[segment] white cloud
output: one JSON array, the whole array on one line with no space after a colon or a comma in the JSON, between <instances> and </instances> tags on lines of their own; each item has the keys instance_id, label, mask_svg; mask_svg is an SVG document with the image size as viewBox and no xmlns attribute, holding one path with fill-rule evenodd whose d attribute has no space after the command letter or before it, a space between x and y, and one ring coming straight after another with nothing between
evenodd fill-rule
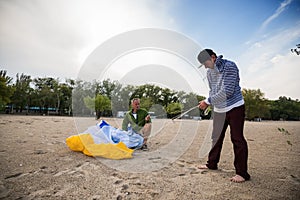
<instances>
[{"instance_id":1,"label":"white cloud","mask_svg":"<svg viewBox=\"0 0 300 200\"><path fill-rule=\"evenodd\" d=\"M285 1L281 3L279 7L276 9L275 13L266 19L262 24L260 29L262 30L266 28L268 25L269 24L278 17L279 17L279 16L287 7L292 1L293 0L285 0Z\"/></svg>"},{"instance_id":2,"label":"white cloud","mask_svg":"<svg viewBox=\"0 0 300 200\"><path fill-rule=\"evenodd\" d=\"M170 7L165 3L154 5L153 1L132 1L114 0L110 1L78 0L29 1L21 1L0 1L0 52L1 68L8 70L8 74L14 77L16 73L23 73L34 76L53 76L63 78L75 78L81 65L85 59L93 49L106 40L120 33L134 29L149 27L171 28L174 27L174 23L167 14L166 10Z\"/></svg>"},{"instance_id":3,"label":"white cloud","mask_svg":"<svg viewBox=\"0 0 300 200\"><path fill-rule=\"evenodd\" d=\"M290 97L294 99L300 99L300 92L299 88L300 82L298 74L299 68L299 62L300 58L296 55L289 52L283 55L276 55L270 62L271 67L263 72L263 73L252 79L252 83L261 87L263 92L265 92L266 96L271 99L278 99L279 96L285 96Z\"/></svg>"},{"instance_id":4,"label":"white cloud","mask_svg":"<svg viewBox=\"0 0 300 200\"><path fill-rule=\"evenodd\" d=\"M291 53L290 48L294 46L299 41L300 35L300 22L293 27L284 31L279 32L275 35L256 42L249 47L241 56L239 60L239 66L241 69L241 84L243 88L260 89L265 93L265 97L271 99L276 99L280 96L287 96L296 99L300 99L300 91L298 87L300 82L298 74L300 60L300 56Z\"/></svg>"},{"instance_id":5,"label":"white cloud","mask_svg":"<svg viewBox=\"0 0 300 200\"><path fill-rule=\"evenodd\" d=\"M202 68L196 69L188 62L176 55L166 51L161 51L157 49L142 49L131 52L116 60L105 72L103 76L105 79L109 78L113 80L119 80L123 84L132 85L153 84L179 91L193 92L198 94L205 95L208 93L208 87L204 75L207 72Z\"/></svg>"}]
</instances>

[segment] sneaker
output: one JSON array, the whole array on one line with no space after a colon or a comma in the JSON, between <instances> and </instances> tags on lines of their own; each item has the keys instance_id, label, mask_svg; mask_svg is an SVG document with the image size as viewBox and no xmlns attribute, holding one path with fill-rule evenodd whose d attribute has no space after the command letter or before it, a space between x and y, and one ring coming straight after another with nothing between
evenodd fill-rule
<instances>
[{"instance_id":1,"label":"sneaker","mask_svg":"<svg viewBox=\"0 0 300 200\"><path fill-rule=\"evenodd\" d=\"M146 151L148 151L148 148L146 144L144 144L141 148L141 150Z\"/></svg>"}]
</instances>

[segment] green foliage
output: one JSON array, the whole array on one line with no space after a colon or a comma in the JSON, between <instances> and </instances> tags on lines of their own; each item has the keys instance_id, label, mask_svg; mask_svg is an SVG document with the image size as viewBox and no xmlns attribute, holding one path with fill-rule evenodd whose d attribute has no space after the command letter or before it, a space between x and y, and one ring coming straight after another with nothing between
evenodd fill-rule
<instances>
[{"instance_id":1,"label":"green foliage","mask_svg":"<svg viewBox=\"0 0 300 200\"><path fill-rule=\"evenodd\" d=\"M284 135L291 135L291 133L287 130L283 128L278 128L278 131L282 133ZM291 141L287 140L287 144L291 146L292 146L292 145Z\"/></svg>"},{"instance_id":2,"label":"green foliage","mask_svg":"<svg viewBox=\"0 0 300 200\"><path fill-rule=\"evenodd\" d=\"M14 93L12 97L12 104L15 106L16 110L22 112L23 108L24 110L27 105L27 113L32 99L32 94L33 90L30 86L30 84L32 81L31 77L22 73L19 77L19 74L16 75L16 83L13 85L15 89Z\"/></svg>"},{"instance_id":3,"label":"green foliage","mask_svg":"<svg viewBox=\"0 0 300 200\"><path fill-rule=\"evenodd\" d=\"M110 99L106 96L98 94L97 95L95 99L95 107L96 111L102 112L106 110L110 110L111 108L111 103Z\"/></svg>"},{"instance_id":4,"label":"green foliage","mask_svg":"<svg viewBox=\"0 0 300 200\"><path fill-rule=\"evenodd\" d=\"M181 103L174 102L176 103L170 103L166 108L166 112L167 110L168 117L172 118L173 117L180 114L182 112L183 106Z\"/></svg>"},{"instance_id":5,"label":"green foliage","mask_svg":"<svg viewBox=\"0 0 300 200\"><path fill-rule=\"evenodd\" d=\"M2 70L0 72L0 110L3 110L8 103L10 103L11 99L10 99L14 91L14 89L11 84L12 80L12 78L6 75L6 71Z\"/></svg>"},{"instance_id":6,"label":"green foliage","mask_svg":"<svg viewBox=\"0 0 300 200\"><path fill-rule=\"evenodd\" d=\"M270 115L268 106L267 102L264 98L264 94L259 90L261 89L256 90L248 89L243 89L242 92L244 98L245 104L245 109L246 119L251 120L252 120L255 118L268 118Z\"/></svg>"},{"instance_id":7,"label":"green foliage","mask_svg":"<svg viewBox=\"0 0 300 200\"><path fill-rule=\"evenodd\" d=\"M153 104L152 98L147 97L143 97L142 96L141 101L140 107L145 109L145 110L149 111Z\"/></svg>"},{"instance_id":8,"label":"green foliage","mask_svg":"<svg viewBox=\"0 0 300 200\"><path fill-rule=\"evenodd\" d=\"M183 103L183 109L186 110L190 109L190 108L194 107L199 104L199 99L198 101L199 96L197 94L193 93L189 93L184 96L184 100L183 101L179 101ZM191 116L200 116L200 112L199 109L196 109L192 110L192 111L188 113Z\"/></svg>"},{"instance_id":9,"label":"green foliage","mask_svg":"<svg viewBox=\"0 0 300 200\"><path fill-rule=\"evenodd\" d=\"M90 96L84 97L84 103L86 107L90 109L91 113L92 114L95 110L96 112L97 118L100 118L101 114L106 111L111 110L111 103L110 99L106 96L98 94L97 93L96 97L92 98Z\"/></svg>"},{"instance_id":10,"label":"green foliage","mask_svg":"<svg viewBox=\"0 0 300 200\"><path fill-rule=\"evenodd\" d=\"M72 105L72 92L74 85L75 85L74 80L69 79L65 81L67 82L59 84L60 96L59 95L60 103L59 109L61 113L62 114L66 114L71 115Z\"/></svg>"},{"instance_id":11,"label":"green foliage","mask_svg":"<svg viewBox=\"0 0 300 200\"><path fill-rule=\"evenodd\" d=\"M91 109L88 109L85 104L84 102L84 98L89 96L90 97L94 97L95 95L95 88L92 88L92 84L90 82L86 82L81 80L76 80L72 92L72 112L74 116L80 116L91 115Z\"/></svg>"},{"instance_id":12,"label":"green foliage","mask_svg":"<svg viewBox=\"0 0 300 200\"><path fill-rule=\"evenodd\" d=\"M130 98L132 95L135 89L135 87L134 86L128 85L124 87L121 86L121 84L117 83L117 87L115 89L112 94L112 111L114 115L116 115L118 111L125 111L129 110L130 106Z\"/></svg>"},{"instance_id":13,"label":"green foliage","mask_svg":"<svg viewBox=\"0 0 300 200\"><path fill-rule=\"evenodd\" d=\"M111 103L110 99L106 96L98 94L97 93L95 100L95 107L97 119L99 119L102 115L106 116L111 114L108 114L110 110L111 110ZM108 113L104 113L107 112L108 112Z\"/></svg>"},{"instance_id":14,"label":"green foliage","mask_svg":"<svg viewBox=\"0 0 300 200\"><path fill-rule=\"evenodd\" d=\"M67 79L65 82L49 77L31 79L29 75L20 74L16 74L16 82L12 85L12 78L7 76L5 71L0 71L0 108L2 109L7 105L13 106L14 110L21 112L25 109L27 113L30 107L38 107L40 113L49 114L48 108L52 109L52 113L84 116L93 115L95 112L103 116L116 116L118 111L127 111L130 107L130 100L135 97L141 98L141 106L147 110L155 113L155 115L162 117L166 116L171 117L180 114L183 110L187 110L195 106L202 100L207 99L203 96L200 96L194 93L187 93L184 91L175 91L168 88L163 88L156 85L147 84L138 86L128 85L123 86L117 81L108 80L87 82L87 81ZM263 119L276 120L300 120L300 104L299 100L292 100L291 98L281 97L277 100L268 100L264 98L264 94L259 90L243 89L243 94L245 102L246 114L247 119L252 120L258 117ZM202 111L197 108L188 113L191 116L199 116L210 119L211 110L208 116L204 116Z\"/></svg>"},{"instance_id":15,"label":"green foliage","mask_svg":"<svg viewBox=\"0 0 300 200\"><path fill-rule=\"evenodd\" d=\"M289 131L284 129L285 128L278 128L278 131L286 135L290 135Z\"/></svg>"},{"instance_id":16,"label":"green foliage","mask_svg":"<svg viewBox=\"0 0 300 200\"><path fill-rule=\"evenodd\" d=\"M33 81L35 88L34 92L31 94L31 100L30 104L32 104L39 107L40 108L40 112L44 112L46 114L50 113L49 112L49 108L55 108L55 112L56 114L60 114L62 99L66 98L62 96L66 94L64 94L62 88L64 88L64 92L68 92L69 95L70 93L65 89L67 89L66 85L63 86L60 82L59 84L59 79L55 79L51 77L46 77L44 78L35 78Z\"/></svg>"},{"instance_id":17,"label":"green foliage","mask_svg":"<svg viewBox=\"0 0 300 200\"><path fill-rule=\"evenodd\" d=\"M85 106L91 110L92 113L95 109L95 98L92 98L88 96L89 97L86 97L84 98L84 102Z\"/></svg>"},{"instance_id":18,"label":"green foliage","mask_svg":"<svg viewBox=\"0 0 300 200\"><path fill-rule=\"evenodd\" d=\"M274 120L300 120L300 102L297 100L295 101L290 98L284 97L279 97L279 99L274 101L270 102L270 108L271 118Z\"/></svg>"}]
</instances>

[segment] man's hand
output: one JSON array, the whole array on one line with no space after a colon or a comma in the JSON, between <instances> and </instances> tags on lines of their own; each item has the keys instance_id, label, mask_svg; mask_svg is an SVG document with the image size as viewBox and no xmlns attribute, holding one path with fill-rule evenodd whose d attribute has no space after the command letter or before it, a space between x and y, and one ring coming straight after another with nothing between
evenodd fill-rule
<instances>
[{"instance_id":1,"label":"man's hand","mask_svg":"<svg viewBox=\"0 0 300 200\"><path fill-rule=\"evenodd\" d=\"M205 110L209 105L203 100L199 102L199 106L198 106L201 110Z\"/></svg>"},{"instance_id":2,"label":"man's hand","mask_svg":"<svg viewBox=\"0 0 300 200\"><path fill-rule=\"evenodd\" d=\"M148 115L145 117L145 121L148 122L150 121L150 115Z\"/></svg>"}]
</instances>

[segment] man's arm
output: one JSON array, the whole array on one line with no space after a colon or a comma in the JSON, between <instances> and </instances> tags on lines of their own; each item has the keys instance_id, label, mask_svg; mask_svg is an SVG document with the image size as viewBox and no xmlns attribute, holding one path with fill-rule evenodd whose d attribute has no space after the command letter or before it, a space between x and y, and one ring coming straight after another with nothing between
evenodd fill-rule
<instances>
[{"instance_id":1,"label":"man's arm","mask_svg":"<svg viewBox=\"0 0 300 200\"><path fill-rule=\"evenodd\" d=\"M129 115L127 112L123 120L122 125L122 130L128 131L127 130L129 121L129 117L128 119Z\"/></svg>"},{"instance_id":2,"label":"man's arm","mask_svg":"<svg viewBox=\"0 0 300 200\"><path fill-rule=\"evenodd\" d=\"M211 104L216 104L221 103L225 101L230 97L231 97L234 92L238 75L238 70L236 65L232 62L226 64L224 72L224 80L223 80L221 89L215 94L211 96L208 98L208 102Z\"/></svg>"}]
</instances>

